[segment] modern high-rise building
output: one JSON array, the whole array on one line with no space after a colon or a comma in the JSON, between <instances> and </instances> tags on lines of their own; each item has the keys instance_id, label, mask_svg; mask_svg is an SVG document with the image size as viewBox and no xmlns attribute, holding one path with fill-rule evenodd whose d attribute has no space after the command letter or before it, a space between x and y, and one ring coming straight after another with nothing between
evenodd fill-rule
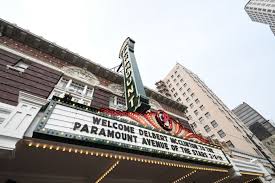
<instances>
[{"instance_id":1,"label":"modern high-rise building","mask_svg":"<svg viewBox=\"0 0 275 183\"><path fill-rule=\"evenodd\" d=\"M275 0L251 0L246 4L245 9L245 10L251 19L253 21L261 23L268 24L270 27L274 35L275 35Z\"/></svg>"},{"instance_id":2,"label":"modern high-rise building","mask_svg":"<svg viewBox=\"0 0 275 183\"><path fill-rule=\"evenodd\" d=\"M180 64L178 62L163 80L156 83L158 89L160 84L161 83L165 83L167 90L160 90L158 91L166 95L170 94L173 99L184 104L184 105L188 106L188 110L187 114L189 121L195 132L211 138L219 140L221 142L225 142L232 152L232 156L241 156L245 154L255 157L262 157L262 154L259 150L253 143L250 138L252 137L252 133L240 120L206 85L198 76ZM265 151L268 156L273 156L264 145L256 138L253 140L260 145L261 149Z\"/></svg>"},{"instance_id":3,"label":"modern high-rise building","mask_svg":"<svg viewBox=\"0 0 275 183\"><path fill-rule=\"evenodd\" d=\"M275 127L266 119L258 112L249 105L247 103L243 102L243 103L239 105L235 108L232 110L235 115L250 129L259 140L263 140L275 134Z\"/></svg>"},{"instance_id":4,"label":"modern high-rise building","mask_svg":"<svg viewBox=\"0 0 275 183\"><path fill-rule=\"evenodd\" d=\"M272 121L266 119L257 111L249 105L247 103L243 102L243 103L239 105L235 108L232 110L238 117L253 133L258 139L262 141L262 142L270 151L272 153L275 155L275 126L274 126Z\"/></svg>"}]
</instances>

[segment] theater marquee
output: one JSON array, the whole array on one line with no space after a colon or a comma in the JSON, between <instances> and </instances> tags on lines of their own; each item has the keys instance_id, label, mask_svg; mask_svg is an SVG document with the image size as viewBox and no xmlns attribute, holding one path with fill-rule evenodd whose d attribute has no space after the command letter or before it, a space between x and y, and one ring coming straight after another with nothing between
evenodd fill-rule
<instances>
[{"instance_id":1,"label":"theater marquee","mask_svg":"<svg viewBox=\"0 0 275 183\"><path fill-rule=\"evenodd\" d=\"M147 152L172 156L176 158L195 160L227 165L229 163L223 152L220 149L206 145L189 141L140 126L133 123L127 123L122 120L105 116L101 113L96 113L82 109L78 109L60 104L62 103L51 102L47 109L46 116L41 121L36 130L37 133L66 138L81 140L81 141L107 145L111 147L115 146L127 149L133 149L137 151Z\"/></svg>"}]
</instances>

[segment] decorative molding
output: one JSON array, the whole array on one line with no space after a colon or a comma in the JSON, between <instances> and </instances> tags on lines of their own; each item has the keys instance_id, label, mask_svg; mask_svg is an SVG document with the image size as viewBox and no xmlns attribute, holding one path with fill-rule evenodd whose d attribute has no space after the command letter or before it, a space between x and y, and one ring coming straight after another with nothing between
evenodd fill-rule
<instances>
[{"instance_id":1,"label":"decorative molding","mask_svg":"<svg viewBox=\"0 0 275 183\"><path fill-rule=\"evenodd\" d=\"M63 67L62 70L64 73L64 74L76 79L77 79L83 82L88 83L91 85L99 85L100 83L100 82L96 76L90 72L84 69L77 67L73 66L69 66L67 67Z\"/></svg>"},{"instance_id":2,"label":"decorative molding","mask_svg":"<svg viewBox=\"0 0 275 183\"><path fill-rule=\"evenodd\" d=\"M41 105L41 106L46 104L47 103L47 99L44 99L30 94L20 91L19 90L19 94L18 103L29 102L27 103L32 103L37 105Z\"/></svg>"},{"instance_id":3,"label":"decorative molding","mask_svg":"<svg viewBox=\"0 0 275 183\"><path fill-rule=\"evenodd\" d=\"M122 96L124 92L124 88L122 87L123 86L118 84L112 83L108 85L108 89L112 91L114 93L120 96Z\"/></svg>"},{"instance_id":4,"label":"decorative molding","mask_svg":"<svg viewBox=\"0 0 275 183\"><path fill-rule=\"evenodd\" d=\"M19 94L18 105L12 109L10 113L0 125L0 149L10 150L14 150L17 142L21 139L23 139L23 137L25 133L31 124L33 120L39 111L41 107L47 103L47 100L27 93L19 91ZM6 105L1 105L4 106Z\"/></svg>"}]
</instances>

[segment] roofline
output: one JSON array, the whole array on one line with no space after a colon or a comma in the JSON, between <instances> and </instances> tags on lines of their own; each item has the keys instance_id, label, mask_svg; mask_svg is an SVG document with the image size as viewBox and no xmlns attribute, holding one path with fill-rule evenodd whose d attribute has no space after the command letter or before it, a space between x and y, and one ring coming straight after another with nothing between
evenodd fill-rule
<instances>
[{"instance_id":1,"label":"roofline","mask_svg":"<svg viewBox=\"0 0 275 183\"><path fill-rule=\"evenodd\" d=\"M58 45L57 44L46 39L18 26L0 18L0 36L5 36L15 40L52 56L58 58L63 61L66 59L66 63L67 62L75 66L79 66L80 67L85 68L96 75L100 76L115 83L121 84L123 83L123 79L122 75L92 61L80 55ZM171 107L175 108L181 111L185 111L188 107L171 99L167 97L152 89L145 87L146 94L150 96L150 97L154 97L158 99L167 104L171 105Z\"/></svg>"}]
</instances>

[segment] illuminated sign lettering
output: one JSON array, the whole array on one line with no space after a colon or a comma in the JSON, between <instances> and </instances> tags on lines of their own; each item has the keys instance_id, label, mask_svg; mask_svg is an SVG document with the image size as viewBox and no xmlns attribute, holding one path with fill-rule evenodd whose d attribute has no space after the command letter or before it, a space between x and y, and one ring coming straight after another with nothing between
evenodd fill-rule
<instances>
[{"instance_id":1,"label":"illuminated sign lettering","mask_svg":"<svg viewBox=\"0 0 275 183\"><path fill-rule=\"evenodd\" d=\"M149 101L145 93L144 88L139 72L137 64L135 59L134 52L134 43L135 43L132 39L128 38L124 41L124 42L121 48L119 56L122 60L122 64L124 69L124 86L126 103L127 107L127 111L138 112L146 112L149 108L150 110Z\"/></svg>"}]
</instances>

